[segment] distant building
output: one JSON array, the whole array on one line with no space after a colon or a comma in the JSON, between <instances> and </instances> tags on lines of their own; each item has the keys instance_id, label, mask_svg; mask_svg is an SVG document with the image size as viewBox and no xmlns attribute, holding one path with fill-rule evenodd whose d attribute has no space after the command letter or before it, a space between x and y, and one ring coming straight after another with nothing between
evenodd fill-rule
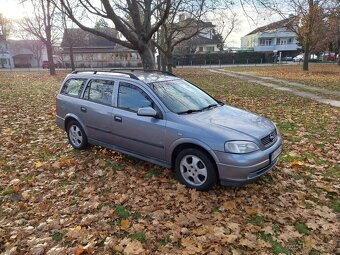
<instances>
[{"instance_id":1,"label":"distant building","mask_svg":"<svg viewBox=\"0 0 340 255\"><path fill-rule=\"evenodd\" d=\"M292 56L297 54L299 49L296 33L290 28L294 25L295 18L291 17L286 19L272 23L268 25L258 28L241 38L241 49L252 49L256 52L281 52L283 56Z\"/></svg>"},{"instance_id":2,"label":"distant building","mask_svg":"<svg viewBox=\"0 0 340 255\"><path fill-rule=\"evenodd\" d=\"M71 29L67 29L64 33L61 45L63 51L62 55L63 61L66 66L71 66L71 60L70 56L73 52L75 67L82 68L94 68L117 67L133 67L141 65L141 60L139 54L135 51L117 44L103 37L95 35L77 28L73 28ZM118 31L112 28L101 28L104 32L118 38Z\"/></svg>"},{"instance_id":3,"label":"distant building","mask_svg":"<svg viewBox=\"0 0 340 255\"><path fill-rule=\"evenodd\" d=\"M13 59L14 67L37 68L42 66L42 62L47 60L47 53L45 45L39 40L8 40L11 55Z\"/></svg>"},{"instance_id":4,"label":"distant building","mask_svg":"<svg viewBox=\"0 0 340 255\"><path fill-rule=\"evenodd\" d=\"M196 31L200 31L196 35L189 39L180 43L179 45L174 48L174 53L178 55L180 54L201 53L211 53L219 51L218 45L219 41L214 38L215 33L215 26L210 22L206 22L199 20L198 21L191 18L185 18L187 19L182 18L178 23L174 24L174 27L186 28L181 30L178 34L179 38L192 34Z\"/></svg>"}]
</instances>

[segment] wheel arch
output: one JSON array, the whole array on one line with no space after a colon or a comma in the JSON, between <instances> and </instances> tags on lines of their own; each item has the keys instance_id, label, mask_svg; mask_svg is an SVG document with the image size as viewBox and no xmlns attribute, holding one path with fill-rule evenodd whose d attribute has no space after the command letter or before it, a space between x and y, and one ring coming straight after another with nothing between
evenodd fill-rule
<instances>
[{"instance_id":1,"label":"wheel arch","mask_svg":"<svg viewBox=\"0 0 340 255\"><path fill-rule=\"evenodd\" d=\"M87 131L86 127L82 122L76 115L72 114L67 114L69 115L66 115L64 123L64 128L66 131L67 132L68 125L70 122L70 121L74 120L78 122L81 126L87 136Z\"/></svg>"},{"instance_id":2,"label":"wheel arch","mask_svg":"<svg viewBox=\"0 0 340 255\"><path fill-rule=\"evenodd\" d=\"M179 153L185 149L192 148L193 148L197 149L206 154L211 161L215 168L217 175L218 179L219 177L219 172L217 166L218 159L214 152L206 145L202 143L190 141L186 140L176 144L177 145L174 145L172 150L171 151L171 165L174 169L175 166L176 158Z\"/></svg>"}]
</instances>

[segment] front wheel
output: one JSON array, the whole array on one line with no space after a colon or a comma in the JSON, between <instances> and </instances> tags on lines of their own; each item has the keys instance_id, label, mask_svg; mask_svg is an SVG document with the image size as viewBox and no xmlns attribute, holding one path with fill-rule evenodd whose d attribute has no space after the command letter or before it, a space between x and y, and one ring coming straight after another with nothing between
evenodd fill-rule
<instances>
[{"instance_id":1,"label":"front wheel","mask_svg":"<svg viewBox=\"0 0 340 255\"><path fill-rule=\"evenodd\" d=\"M83 129L80 124L76 121L72 120L68 125L67 132L69 142L73 148L80 150L88 147L88 144L87 137Z\"/></svg>"},{"instance_id":2,"label":"front wheel","mask_svg":"<svg viewBox=\"0 0 340 255\"><path fill-rule=\"evenodd\" d=\"M177 176L180 182L188 187L193 188L199 190L207 190L217 183L217 177L216 168L211 159L203 152L197 149L191 148L193 149L186 149L180 152L176 158L175 167Z\"/></svg>"}]
</instances>

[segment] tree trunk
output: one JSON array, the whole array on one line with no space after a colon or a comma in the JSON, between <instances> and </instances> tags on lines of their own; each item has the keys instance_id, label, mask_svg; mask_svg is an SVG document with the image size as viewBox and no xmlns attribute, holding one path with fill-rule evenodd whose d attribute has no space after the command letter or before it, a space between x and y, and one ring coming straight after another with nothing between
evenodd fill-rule
<instances>
[{"instance_id":1,"label":"tree trunk","mask_svg":"<svg viewBox=\"0 0 340 255\"><path fill-rule=\"evenodd\" d=\"M160 52L160 66L162 71L166 71L166 60L165 56L163 52Z\"/></svg>"},{"instance_id":2,"label":"tree trunk","mask_svg":"<svg viewBox=\"0 0 340 255\"><path fill-rule=\"evenodd\" d=\"M305 45L305 49L303 63L303 71L308 71L309 69L309 52L310 54L309 45L310 47L309 42L308 40Z\"/></svg>"},{"instance_id":3,"label":"tree trunk","mask_svg":"<svg viewBox=\"0 0 340 255\"><path fill-rule=\"evenodd\" d=\"M166 56L167 71L172 72L172 59L173 55L172 57L172 52L168 52Z\"/></svg>"},{"instance_id":4,"label":"tree trunk","mask_svg":"<svg viewBox=\"0 0 340 255\"><path fill-rule=\"evenodd\" d=\"M50 41L47 41L46 43L46 47L47 53L49 64L50 75L55 75L56 73L55 66L53 58L53 52L52 45Z\"/></svg>"},{"instance_id":5,"label":"tree trunk","mask_svg":"<svg viewBox=\"0 0 340 255\"><path fill-rule=\"evenodd\" d=\"M75 70L74 57L73 50L73 46L71 43L70 47L70 51L69 54L70 58L71 70L73 71Z\"/></svg>"},{"instance_id":6,"label":"tree trunk","mask_svg":"<svg viewBox=\"0 0 340 255\"><path fill-rule=\"evenodd\" d=\"M154 70L155 68L155 63L154 54L151 46L146 44L141 50L138 50L138 52L140 55L142 62L142 63L144 70Z\"/></svg>"},{"instance_id":7,"label":"tree trunk","mask_svg":"<svg viewBox=\"0 0 340 255\"><path fill-rule=\"evenodd\" d=\"M340 67L340 39L339 37L338 42L337 53L335 53L335 56L338 56L337 63Z\"/></svg>"}]
</instances>

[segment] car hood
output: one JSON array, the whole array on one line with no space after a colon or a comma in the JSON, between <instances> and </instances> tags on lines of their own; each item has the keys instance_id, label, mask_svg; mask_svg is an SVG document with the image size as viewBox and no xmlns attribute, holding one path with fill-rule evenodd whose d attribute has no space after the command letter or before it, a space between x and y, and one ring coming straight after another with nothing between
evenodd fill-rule
<instances>
[{"instance_id":1,"label":"car hood","mask_svg":"<svg viewBox=\"0 0 340 255\"><path fill-rule=\"evenodd\" d=\"M227 129L235 131L252 137L256 139L260 139L267 135L275 129L275 127L273 123L267 119L256 114L243 110L229 106L224 105L224 106L219 107L209 110L195 114L189 114L191 120L204 126L209 127L213 126L216 128L218 127L224 130Z\"/></svg>"}]
</instances>

